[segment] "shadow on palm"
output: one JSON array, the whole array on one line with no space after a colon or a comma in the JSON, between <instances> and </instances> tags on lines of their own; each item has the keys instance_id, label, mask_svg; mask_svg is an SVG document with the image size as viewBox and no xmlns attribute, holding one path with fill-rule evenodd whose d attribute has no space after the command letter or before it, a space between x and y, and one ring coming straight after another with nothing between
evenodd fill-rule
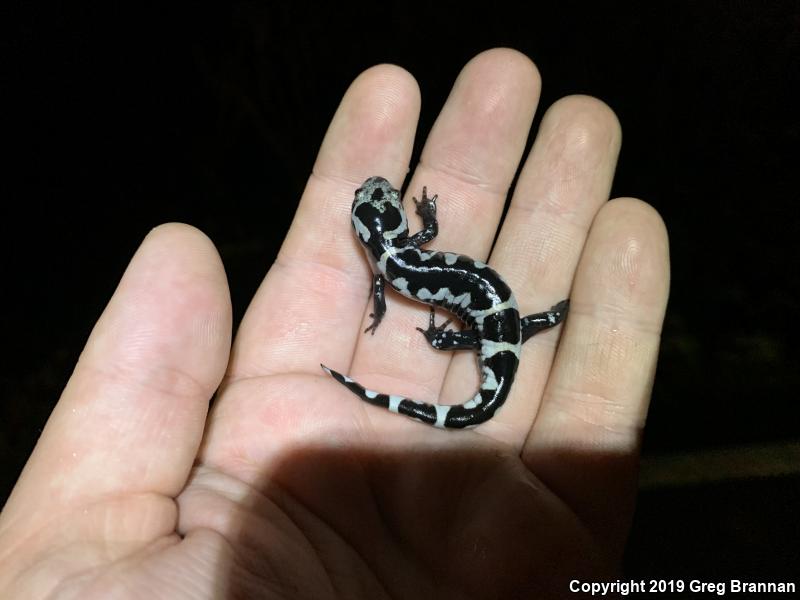
<instances>
[{"instance_id":1,"label":"shadow on palm","mask_svg":"<svg viewBox=\"0 0 800 600\"><path fill-rule=\"evenodd\" d=\"M401 451L378 451L364 447L337 448L313 445L299 446L282 457L274 470L260 482L245 503L248 508L229 541L235 549L235 561L224 580L230 582L229 597L248 597L276 587L289 598L324 597L320 590L328 590L330 597L477 598L522 598L567 596L569 579L596 579L610 575L608 548L599 548L599 536L525 467L518 457L485 445L476 447L475 436L469 435L462 441L443 447ZM600 468L615 470L630 462L631 456L572 455L568 461L590 461Z\"/></svg>"}]
</instances>

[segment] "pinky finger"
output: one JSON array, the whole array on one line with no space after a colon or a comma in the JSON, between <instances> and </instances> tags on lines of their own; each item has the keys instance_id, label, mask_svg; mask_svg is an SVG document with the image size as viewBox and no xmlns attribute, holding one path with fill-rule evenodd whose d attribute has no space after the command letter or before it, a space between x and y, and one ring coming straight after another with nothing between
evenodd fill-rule
<instances>
[{"instance_id":1,"label":"pinky finger","mask_svg":"<svg viewBox=\"0 0 800 600\"><path fill-rule=\"evenodd\" d=\"M662 219L649 205L634 199L617 199L606 204L596 216L579 263L572 292L570 312L540 410L522 453L527 466L572 508L597 535L620 550L633 507L640 438L648 408L669 287L668 239Z\"/></svg>"}]
</instances>

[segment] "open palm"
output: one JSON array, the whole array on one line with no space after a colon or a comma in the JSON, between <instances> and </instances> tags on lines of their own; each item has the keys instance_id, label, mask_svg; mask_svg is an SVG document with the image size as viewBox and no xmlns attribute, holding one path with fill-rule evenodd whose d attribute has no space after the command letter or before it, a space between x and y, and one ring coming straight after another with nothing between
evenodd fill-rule
<instances>
[{"instance_id":1,"label":"open palm","mask_svg":"<svg viewBox=\"0 0 800 600\"><path fill-rule=\"evenodd\" d=\"M0 519L0 595L11 597L150 598L262 597L271 598L521 598L569 596L568 581L613 577L632 510L639 439L645 418L668 286L666 233L655 211L632 198L607 201L620 141L619 125L610 109L588 97L566 97L547 111L530 155L526 158L503 227L497 232L506 196L522 156L538 98L539 77L533 64L511 50L491 50L465 66L426 143L408 191L438 193L440 232L434 247L486 260L509 281L524 314L543 310L569 295L572 307L566 325L538 335L524 346L513 394L494 419L469 432L437 430L361 402L318 368L322 361L373 388L426 401L464 402L478 385L474 354L435 352L415 328L427 324L428 308L389 293L387 315L374 336L361 334L370 321L370 270L348 223L353 192L366 177L380 174L399 187L409 164L419 107L417 83L402 69L384 65L366 71L351 85L332 123L284 245L251 304L231 348L230 302L224 271L210 240L187 225L157 227L143 242L98 324ZM208 401L220 387L209 415Z\"/></svg>"}]
</instances>

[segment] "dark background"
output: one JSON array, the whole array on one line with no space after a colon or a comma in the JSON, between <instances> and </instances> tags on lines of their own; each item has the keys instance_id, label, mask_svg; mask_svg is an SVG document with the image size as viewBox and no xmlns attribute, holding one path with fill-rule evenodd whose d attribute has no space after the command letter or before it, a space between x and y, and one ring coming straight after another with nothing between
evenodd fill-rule
<instances>
[{"instance_id":1,"label":"dark background","mask_svg":"<svg viewBox=\"0 0 800 600\"><path fill-rule=\"evenodd\" d=\"M379 62L399 63L416 77L424 94L418 140L423 140L461 67L479 51L496 46L514 46L535 60L543 76L542 108L568 93L588 93L605 100L619 115L625 138L612 195L633 195L651 202L663 215L671 236L672 290L645 444L645 457L702 457L708 449L725 448L745 463L752 448L780 449L798 440L798 217L797 148L800 135L797 88L800 75L800 4L793 2L647 3L598 7L595 3L526 3L527 9L437 4L418 10L404 2L368 8L232 2L223 6L93 7L30 4L3 8L1 122L5 157L2 161L2 331L0 455L0 501L8 494L69 375L85 339L141 239L154 225L171 220L188 222L204 230L218 246L228 273L237 321L272 260L292 216L327 125L346 87L360 71ZM798 573L800 465L774 477L768 459L763 473L734 466L720 475L717 468L692 484L677 477L642 490L625 567L630 577L780 577Z\"/></svg>"}]
</instances>

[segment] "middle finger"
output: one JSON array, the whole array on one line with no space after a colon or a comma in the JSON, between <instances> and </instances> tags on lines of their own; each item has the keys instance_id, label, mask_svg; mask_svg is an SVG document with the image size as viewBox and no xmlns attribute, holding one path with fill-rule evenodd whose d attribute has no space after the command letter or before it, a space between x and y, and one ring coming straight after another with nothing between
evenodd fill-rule
<instances>
[{"instance_id":1,"label":"middle finger","mask_svg":"<svg viewBox=\"0 0 800 600\"><path fill-rule=\"evenodd\" d=\"M608 199L621 139L619 124L613 112L599 100L584 96L571 96L556 102L544 116L532 150L522 170L508 213L489 262L504 276L517 297L521 316L545 310L568 296L574 272L594 216ZM536 415L562 326L534 337L524 345L514 387L503 409L481 432L520 448ZM456 368L448 381L460 381Z\"/></svg>"}]
</instances>

